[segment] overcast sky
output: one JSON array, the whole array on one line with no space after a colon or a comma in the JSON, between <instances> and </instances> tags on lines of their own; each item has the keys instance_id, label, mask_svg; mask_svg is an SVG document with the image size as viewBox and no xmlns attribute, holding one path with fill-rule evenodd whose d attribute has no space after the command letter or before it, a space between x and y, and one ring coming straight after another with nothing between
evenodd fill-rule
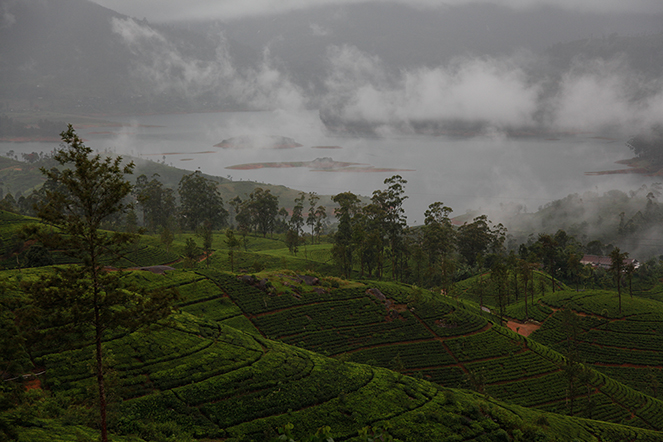
<instances>
[{"instance_id":1,"label":"overcast sky","mask_svg":"<svg viewBox=\"0 0 663 442\"><path fill-rule=\"evenodd\" d=\"M477 2L477 0L189 0L185 2L180 0L91 0L117 12L141 19L146 18L151 21L169 21L187 19L216 19L227 20L251 15L277 13L319 5L336 4L365 3L373 1L391 1L419 7L443 7ZM485 2L518 8L524 8L542 6L556 6L568 9L599 13L620 12L638 12L663 13L663 0L496 0Z\"/></svg>"}]
</instances>

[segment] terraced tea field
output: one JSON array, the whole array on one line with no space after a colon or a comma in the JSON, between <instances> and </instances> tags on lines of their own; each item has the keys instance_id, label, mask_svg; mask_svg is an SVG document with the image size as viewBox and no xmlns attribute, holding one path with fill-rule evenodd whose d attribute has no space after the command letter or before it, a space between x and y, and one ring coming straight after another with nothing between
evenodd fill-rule
<instances>
[{"instance_id":1,"label":"terraced tea field","mask_svg":"<svg viewBox=\"0 0 663 442\"><path fill-rule=\"evenodd\" d=\"M662 392L658 385L663 385L663 304L657 301L637 297L632 298L623 295L623 312L619 315L617 293L607 291L591 291L578 293L570 291L545 296L541 301L542 305L552 310L548 318L544 320L541 329L531 334L532 338L553 348L563 350L569 346L571 340L584 361L604 373L623 383L657 398ZM563 307L570 309L575 313L574 317L576 332L574 337L569 335L569 324L562 311Z\"/></svg>"},{"instance_id":2,"label":"terraced tea field","mask_svg":"<svg viewBox=\"0 0 663 442\"><path fill-rule=\"evenodd\" d=\"M275 435L274 429L295 422L295 435L313 434L321 425L328 425L336 440L357 440L362 427L387 425L391 434L402 441L440 440L509 440L515 436L531 440L548 436L569 436L586 442L598 436L605 441L619 441L635 437L640 441L660 441L660 433L630 427L539 412L501 403L474 393L443 388L439 385L410 377L382 368L341 361L251 334L185 313L178 313L159 327L134 333L106 342L106 348L114 357L115 388L113 396L123 400L112 405L114 410L111 426L113 433L143 435L150 441L150 435L175 431L196 437L229 440L265 440ZM83 396L93 382L89 367L91 348L86 348L43 355L37 361L47 372L43 384L62 397ZM43 432L28 429L23 440L37 440ZM46 420L40 427L56 430L56 424Z\"/></svg>"},{"instance_id":3,"label":"terraced tea field","mask_svg":"<svg viewBox=\"0 0 663 442\"><path fill-rule=\"evenodd\" d=\"M433 299L423 297L415 290L399 284L377 283L334 288L323 280L317 285L310 286L300 277L291 272L265 274L265 291L239 280L235 275L217 271L187 272L195 282L179 282L182 295L181 310L222 324L232 324L242 330L346 361L358 362L388 368L447 387L476 388L497 398L524 406L559 412L569 412L569 384L564 371L565 359L561 354L477 315L463 304L447 298ZM573 393L576 403L573 411L576 415L657 430L663 428L663 403L591 369L581 383L576 383ZM150 280L165 281L172 276L149 275Z\"/></svg>"}]
</instances>

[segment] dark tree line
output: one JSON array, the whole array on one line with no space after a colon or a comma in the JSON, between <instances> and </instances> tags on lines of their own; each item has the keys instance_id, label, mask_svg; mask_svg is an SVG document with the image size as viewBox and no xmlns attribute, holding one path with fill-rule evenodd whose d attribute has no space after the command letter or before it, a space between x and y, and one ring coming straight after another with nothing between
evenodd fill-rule
<instances>
[{"instance_id":1,"label":"dark tree line","mask_svg":"<svg viewBox=\"0 0 663 442\"><path fill-rule=\"evenodd\" d=\"M440 286L448 293L461 268L470 269L476 267L481 256L503 256L506 230L501 224L493 226L485 216L480 216L460 227L453 226L450 216L452 209L439 202L432 203L424 215L424 226L412 228L407 226L403 203L407 197L405 193L406 180L397 175L385 180L386 189L374 191L369 203L364 205L358 196L350 192L341 193L331 198L339 205L335 212L338 223L332 250L332 255L340 270L347 278L356 270L360 277L377 278L386 278L428 286Z\"/></svg>"}]
</instances>

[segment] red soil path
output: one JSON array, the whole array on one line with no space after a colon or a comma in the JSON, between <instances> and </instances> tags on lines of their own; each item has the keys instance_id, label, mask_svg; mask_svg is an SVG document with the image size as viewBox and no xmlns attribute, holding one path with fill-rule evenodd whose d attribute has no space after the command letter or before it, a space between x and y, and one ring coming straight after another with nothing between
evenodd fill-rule
<instances>
[{"instance_id":1,"label":"red soil path","mask_svg":"<svg viewBox=\"0 0 663 442\"><path fill-rule=\"evenodd\" d=\"M24 383L25 390L41 389L41 383L39 379L38 378L34 378Z\"/></svg>"},{"instance_id":2,"label":"red soil path","mask_svg":"<svg viewBox=\"0 0 663 442\"><path fill-rule=\"evenodd\" d=\"M537 330L541 327L541 324L531 323L523 323L515 321L507 321L507 327L513 331L525 337L529 336L533 332Z\"/></svg>"}]
</instances>

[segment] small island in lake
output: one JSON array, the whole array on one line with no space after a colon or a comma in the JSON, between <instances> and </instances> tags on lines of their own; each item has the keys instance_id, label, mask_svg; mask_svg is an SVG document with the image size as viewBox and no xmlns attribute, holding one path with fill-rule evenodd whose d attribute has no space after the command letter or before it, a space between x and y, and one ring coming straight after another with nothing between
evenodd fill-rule
<instances>
[{"instance_id":1,"label":"small island in lake","mask_svg":"<svg viewBox=\"0 0 663 442\"><path fill-rule=\"evenodd\" d=\"M300 147L304 145L297 143L294 139L283 136L250 135L241 135L243 136L234 137L224 140L213 146L216 147L230 149L284 149Z\"/></svg>"}]
</instances>

